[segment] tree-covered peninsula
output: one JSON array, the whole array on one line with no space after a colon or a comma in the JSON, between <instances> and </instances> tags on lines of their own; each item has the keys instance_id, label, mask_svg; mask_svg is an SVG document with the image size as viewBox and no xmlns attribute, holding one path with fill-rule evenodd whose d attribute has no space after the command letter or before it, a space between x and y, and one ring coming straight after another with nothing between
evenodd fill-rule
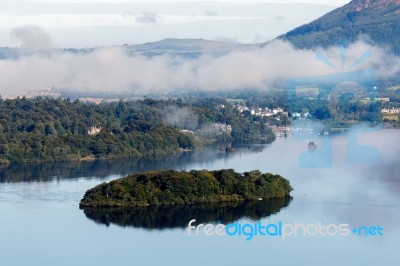
<instances>
[{"instance_id":1,"label":"tree-covered peninsula","mask_svg":"<svg viewBox=\"0 0 400 266\"><path fill-rule=\"evenodd\" d=\"M172 99L156 100L150 99L109 102L104 101L99 104L83 102L78 100L43 98L19 98L2 100L0 96L0 163L15 163L26 162L30 163L50 161L73 161L98 159L139 158L145 156L158 156L196 148L215 141L231 141L258 140L273 141L275 136L269 127L257 120L260 117L250 116L242 116L238 111L221 99L196 99L192 100Z\"/></svg>"},{"instance_id":2,"label":"tree-covered peninsula","mask_svg":"<svg viewBox=\"0 0 400 266\"><path fill-rule=\"evenodd\" d=\"M290 197L290 193L292 189L289 181L279 175L275 175L270 173L262 173L257 170L242 173L238 173L231 169L225 169L216 171L200 170L182 171L166 170L138 173L119 179L107 183L103 183L87 191L80 203L80 208L95 207L114 207L160 205L212 203L221 202L233 202Z\"/></svg>"}]
</instances>

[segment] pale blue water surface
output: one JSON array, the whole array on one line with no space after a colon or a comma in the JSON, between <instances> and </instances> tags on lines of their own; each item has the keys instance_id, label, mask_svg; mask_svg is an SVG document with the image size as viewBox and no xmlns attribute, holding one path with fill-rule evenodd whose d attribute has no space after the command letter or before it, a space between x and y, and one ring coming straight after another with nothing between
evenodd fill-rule
<instances>
[{"instance_id":1,"label":"pale blue water surface","mask_svg":"<svg viewBox=\"0 0 400 266\"><path fill-rule=\"evenodd\" d=\"M215 147L196 152L162 158L131 161L126 160L34 165L0 166L0 265L229 265L398 265L400 260L400 160L400 130L381 130L360 134L357 138L358 143L376 148L380 154L379 160L374 162L349 162L348 135L315 137L314 141L320 149L327 140L332 144L331 168L304 168L299 161L301 154L311 152L307 150L308 140L301 140L292 136L277 139L273 144L238 144L235 152L221 152ZM134 211L129 218L119 213L100 215L96 219L88 217L79 207L79 202L86 190L102 182L112 180L133 172L155 169L215 169L232 168L239 172L256 169L280 174L289 179L294 189L290 203L282 204L272 211L260 215L261 222L344 224L354 226L380 226L384 228L383 236L308 236L299 235L285 239L258 236L247 242L243 237L207 237L203 235L189 237L183 226L190 221L191 210L163 210L176 218L175 223L164 226L147 217L160 214L160 210L141 212L141 219ZM258 220L250 215L252 208L246 208L234 212L231 218L243 223L254 223ZM225 219L226 212L216 212L220 220ZM207 217L208 209L199 212Z\"/></svg>"}]
</instances>

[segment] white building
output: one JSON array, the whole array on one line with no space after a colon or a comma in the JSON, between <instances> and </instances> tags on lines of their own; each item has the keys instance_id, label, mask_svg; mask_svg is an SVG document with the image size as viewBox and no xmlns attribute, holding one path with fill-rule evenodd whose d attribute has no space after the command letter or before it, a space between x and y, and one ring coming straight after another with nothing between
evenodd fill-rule
<instances>
[{"instance_id":1,"label":"white building","mask_svg":"<svg viewBox=\"0 0 400 266\"><path fill-rule=\"evenodd\" d=\"M399 114L400 112L400 108L395 108L387 109L389 108L385 108L381 110L381 113L386 114Z\"/></svg>"},{"instance_id":2,"label":"white building","mask_svg":"<svg viewBox=\"0 0 400 266\"><path fill-rule=\"evenodd\" d=\"M184 129L179 131L181 132L180 133L188 135L186 134L189 134L195 135L195 133L193 131Z\"/></svg>"},{"instance_id":3,"label":"white building","mask_svg":"<svg viewBox=\"0 0 400 266\"><path fill-rule=\"evenodd\" d=\"M215 127L218 132L223 133L231 134L232 130L232 126L228 124L216 123L215 122Z\"/></svg>"},{"instance_id":4,"label":"white building","mask_svg":"<svg viewBox=\"0 0 400 266\"><path fill-rule=\"evenodd\" d=\"M96 126L93 126L89 128L88 131L88 135L92 135L93 136L99 134L102 128L101 127L97 128Z\"/></svg>"}]
</instances>

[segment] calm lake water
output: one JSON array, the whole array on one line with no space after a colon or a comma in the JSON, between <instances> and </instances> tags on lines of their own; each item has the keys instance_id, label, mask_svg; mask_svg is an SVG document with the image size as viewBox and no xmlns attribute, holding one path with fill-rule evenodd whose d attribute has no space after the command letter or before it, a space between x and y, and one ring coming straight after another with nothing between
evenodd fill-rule
<instances>
[{"instance_id":1,"label":"calm lake water","mask_svg":"<svg viewBox=\"0 0 400 266\"><path fill-rule=\"evenodd\" d=\"M0 265L226 265L398 265L400 258L399 248L400 244L400 130L376 130L368 132L349 133L336 136L306 137L297 133L290 137L277 139L273 144L256 144L238 145L236 151L225 153L215 147L196 152L162 158L133 161L126 160L34 165L22 165L0 166ZM294 188L292 200L261 201L240 205L234 204L198 206L178 206L167 208L92 210L79 210L79 202L86 190L100 183L115 179L133 172L155 169L216 169L231 168L241 172L256 169L267 172L277 173L289 179ZM333 224L349 224L351 228L362 226L383 226L383 236L359 236L352 233L348 236L306 236L302 234L286 238L258 236L247 242L244 236L189 236L185 228L191 219L206 222L272 223ZM307 145L311 139L317 144L317 151L308 151Z\"/></svg>"}]
</instances>

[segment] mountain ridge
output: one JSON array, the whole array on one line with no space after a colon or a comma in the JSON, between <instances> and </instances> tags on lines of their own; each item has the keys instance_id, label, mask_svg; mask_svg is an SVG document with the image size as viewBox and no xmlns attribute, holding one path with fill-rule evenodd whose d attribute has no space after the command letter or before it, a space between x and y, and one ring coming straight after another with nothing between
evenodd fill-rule
<instances>
[{"instance_id":1,"label":"mountain ridge","mask_svg":"<svg viewBox=\"0 0 400 266\"><path fill-rule=\"evenodd\" d=\"M389 48L395 54L400 55L400 0L379 0L375 1L369 0L354 0L349 3L332 11L321 17L309 23L296 28L278 37L277 39L285 40L291 42L296 48L305 49L309 49L317 47L326 47L334 45L344 39L349 42L353 42L357 40L362 36L368 36L367 40L370 43Z\"/></svg>"},{"instance_id":2,"label":"mountain ridge","mask_svg":"<svg viewBox=\"0 0 400 266\"><path fill-rule=\"evenodd\" d=\"M365 9L377 9L386 8L395 5L400 5L400 0L377 0L373 1L369 0L357 0L352 2L356 3L355 4L355 8L356 7L355 11L361 11Z\"/></svg>"}]
</instances>

